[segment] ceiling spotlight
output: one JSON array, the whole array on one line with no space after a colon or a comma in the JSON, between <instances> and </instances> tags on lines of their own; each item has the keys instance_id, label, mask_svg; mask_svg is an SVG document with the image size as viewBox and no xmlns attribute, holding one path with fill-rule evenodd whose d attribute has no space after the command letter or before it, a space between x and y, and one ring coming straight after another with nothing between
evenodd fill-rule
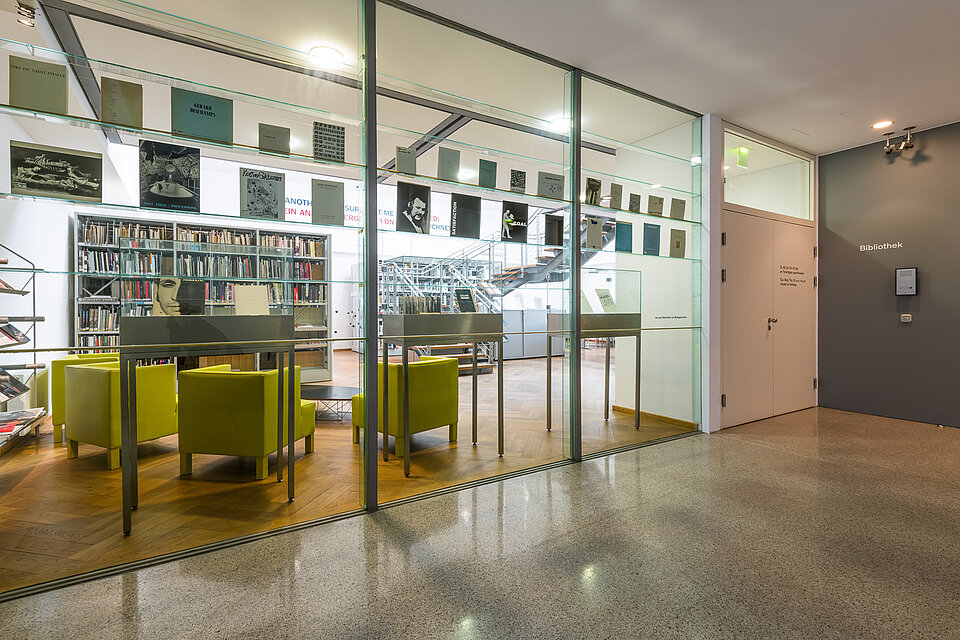
<instances>
[{"instance_id":1,"label":"ceiling spotlight","mask_svg":"<svg viewBox=\"0 0 960 640\"><path fill-rule=\"evenodd\" d=\"M896 153L898 154L906 150L914 148L915 144L912 135L912 131L915 126L904 127L905 135L899 142L895 141L891 142L891 137L895 132L884 132L886 142L883 148L884 153L888 155Z\"/></svg>"},{"instance_id":2,"label":"ceiling spotlight","mask_svg":"<svg viewBox=\"0 0 960 640\"><path fill-rule=\"evenodd\" d=\"M340 69L345 61L345 55L339 50L333 47L324 45L316 46L309 49L308 53L315 64L322 69L333 71Z\"/></svg>"},{"instance_id":3,"label":"ceiling spotlight","mask_svg":"<svg viewBox=\"0 0 960 640\"><path fill-rule=\"evenodd\" d=\"M912 130L916 127L910 126L903 129L906 133L904 138L898 146L898 150L902 151L906 149L912 149L914 145L912 137Z\"/></svg>"},{"instance_id":4,"label":"ceiling spotlight","mask_svg":"<svg viewBox=\"0 0 960 640\"><path fill-rule=\"evenodd\" d=\"M29 27L35 27L36 9L35 0L17 0L17 13L18 15L17 22Z\"/></svg>"},{"instance_id":5,"label":"ceiling spotlight","mask_svg":"<svg viewBox=\"0 0 960 640\"><path fill-rule=\"evenodd\" d=\"M890 120L883 120L873 124L872 127L874 129L884 129L894 124L894 121Z\"/></svg>"}]
</instances>

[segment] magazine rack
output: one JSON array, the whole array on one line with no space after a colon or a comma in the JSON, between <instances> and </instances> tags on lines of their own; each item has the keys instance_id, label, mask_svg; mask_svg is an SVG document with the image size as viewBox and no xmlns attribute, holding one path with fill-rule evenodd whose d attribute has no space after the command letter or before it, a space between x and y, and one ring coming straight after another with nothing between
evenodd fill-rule
<instances>
[{"instance_id":1,"label":"magazine rack","mask_svg":"<svg viewBox=\"0 0 960 640\"><path fill-rule=\"evenodd\" d=\"M23 264L10 266L10 256L0 257L0 274L28 274L27 280L18 288L6 287L6 278L0 278L0 296L30 296L30 315L8 315L2 312L4 307L0 307L0 325L14 322L26 324L26 328L20 331L32 340L36 340L36 325L45 319L37 314L36 275L43 272L35 263L6 245L0 243L0 250L19 260ZM31 389L30 396L32 400L26 404L35 406L45 404L41 390L37 389L39 372L46 368L44 363L38 363L36 353L33 353L30 363L3 364L2 368L11 371L19 370L29 372L20 380ZM35 435L39 435L40 421L35 421ZM15 347L21 345L9 345Z\"/></svg>"}]
</instances>

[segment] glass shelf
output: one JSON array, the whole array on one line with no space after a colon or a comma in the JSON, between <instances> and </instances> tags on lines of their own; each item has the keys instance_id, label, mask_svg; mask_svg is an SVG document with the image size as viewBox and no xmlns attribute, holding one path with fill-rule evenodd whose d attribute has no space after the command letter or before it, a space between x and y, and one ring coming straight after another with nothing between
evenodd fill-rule
<instances>
[{"instance_id":1,"label":"glass shelf","mask_svg":"<svg viewBox=\"0 0 960 640\"><path fill-rule=\"evenodd\" d=\"M551 165L552 170L560 172L570 168L569 164L546 159L512 152L496 148L483 146L461 141L448 137L432 136L426 133L380 123L377 128L379 132L386 132L393 135L402 136L409 139L411 143L423 140L432 142L434 146L443 146L478 154L481 159L511 159L521 162ZM383 153L395 153L395 146L403 145L392 145L379 151ZM449 135L454 136L459 132L455 131Z\"/></svg>"},{"instance_id":2,"label":"glass shelf","mask_svg":"<svg viewBox=\"0 0 960 640\"><path fill-rule=\"evenodd\" d=\"M393 186L399 181L436 186L442 189L436 192L448 194L461 193L468 195L478 195L483 199L501 202L505 200L516 201L529 204L538 208L556 211L564 210L572 204L569 200L559 199L496 188L482 187L476 184L465 183L416 174L402 173L393 169L378 168L378 171L385 180L382 184Z\"/></svg>"},{"instance_id":3,"label":"glass shelf","mask_svg":"<svg viewBox=\"0 0 960 640\"><path fill-rule=\"evenodd\" d=\"M689 157L676 156L612 138L584 130L582 134L583 141L590 142L636 152L646 155L667 160L673 163L678 163L687 165L691 167L699 166L700 154L694 154Z\"/></svg>"},{"instance_id":4,"label":"glass shelf","mask_svg":"<svg viewBox=\"0 0 960 640\"><path fill-rule=\"evenodd\" d=\"M609 173L594 170L584 167L581 171L581 175L583 176L582 185L586 185L586 178L595 177L600 177L608 179L612 182L623 183L628 183L640 185L644 189L654 191L666 191L684 195L695 199L700 197L699 193L676 188L657 183L643 181L637 179L614 175ZM625 188L623 196L627 198L629 194ZM655 184L659 184L659 186L654 187Z\"/></svg>"},{"instance_id":5,"label":"glass shelf","mask_svg":"<svg viewBox=\"0 0 960 640\"><path fill-rule=\"evenodd\" d=\"M297 113L358 127L362 124L359 118L338 114L313 107L283 101L188 80L119 64L81 56L0 37L0 48L15 53L80 67L89 66L92 70L173 87L188 87L193 90L246 103L277 109L289 113ZM315 77L322 79L323 74L319 71Z\"/></svg>"},{"instance_id":6,"label":"glass shelf","mask_svg":"<svg viewBox=\"0 0 960 640\"><path fill-rule=\"evenodd\" d=\"M692 220L672 218L667 215L661 215L645 213L639 213L627 210L619 209L615 209L593 205L588 205L581 203L581 214L586 215L611 219L621 215L636 216L642 219L658 220L665 222L671 222L696 226L701 226L701 222Z\"/></svg>"}]
</instances>

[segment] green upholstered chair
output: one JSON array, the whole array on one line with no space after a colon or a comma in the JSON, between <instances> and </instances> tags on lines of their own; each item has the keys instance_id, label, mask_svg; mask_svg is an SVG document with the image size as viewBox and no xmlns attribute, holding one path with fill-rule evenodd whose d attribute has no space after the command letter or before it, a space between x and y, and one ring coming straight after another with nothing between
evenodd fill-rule
<instances>
[{"instance_id":1,"label":"green upholstered chair","mask_svg":"<svg viewBox=\"0 0 960 640\"><path fill-rule=\"evenodd\" d=\"M67 454L69 459L78 457L78 443L92 444L108 449L108 469L116 469L120 463L121 430L120 409L120 373L119 360L110 362L68 365L64 368ZM137 442L144 442L177 433L177 405L175 364L137 366Z\"/></svg>"},{"instance_id":2,"label":"green upholstered chair","mask_svg":"<svg viewBox=\"0 0 960 640\"><path fill-rule=\"evenodd\" d=\"M192 473L192 454L211 454L253 457L257 460L256 475L258 481L267 477L268 456L277 450L277 371L233 372L228 364L201 369L181 371L179 375L179 443L181 476ZM315 402L300 400L300 368L295 366L295 405L298 409L295 426L295 439L305 438L305 453L314 451ZM286 439L287 405L284 401L284 443ZM286 399L288 384L284 380L284 399Z\"/></svg>"},{"instance_id":3,"label":"green upholstered chair","mask_svg":"<svg viewBox=\"0 0 960 640\"><path fill-rule=\"evenodd\" d=\"M456 442L459 404L459 373L457 360L443 357L422 356L420 361L409 363L410 434L417 433L445 426L449 427L449 442ZM403 376L401 364L388 364L389 435L394 436L396 456L403 456L406 444L403 438ZM352 398L352 420L354 428L354 443L359 443L359 433L364 423L364 394L358 394ZM383 380L383 363L378 365L378 385L382 390ZM379 408L378 430L382 432L383 410L381 401Z\"/></svg>"},{"instance_id":4,"label":"green upholstered chair","mask_svg":"<svg viewBox=\"0 0 960 640\"><path fill-rule=\"evenodd\" d=\"M119 362L118 354L101 354L74 354L55 359L51 362L50 371L51 397L52 405L51 409L54 438L54 442L62 442L62 427L65 422L66 411L65 396L65 385L64 368L69 365L86 364L114 361Z\"/></svg>"}]
</instances>

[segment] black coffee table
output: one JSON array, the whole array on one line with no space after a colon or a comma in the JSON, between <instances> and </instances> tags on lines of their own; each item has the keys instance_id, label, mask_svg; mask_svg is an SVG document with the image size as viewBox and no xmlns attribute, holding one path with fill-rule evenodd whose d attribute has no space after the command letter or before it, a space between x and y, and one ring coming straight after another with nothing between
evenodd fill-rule
<instances>
[{"instance_id":1,"label":"black coffee table","mask_svg":"<svg viewBox=\"0 0 960 640\"><path fill-rule=\"evenodd\" d=\"M362 391L357 387L317 384L301 384L301 398L305 400L315 400L318 405L318 417L323 413L331 413L337 416L338 420L343 421L343 416L352 411L352 398Z\"/></svg>"}]
</instances>

